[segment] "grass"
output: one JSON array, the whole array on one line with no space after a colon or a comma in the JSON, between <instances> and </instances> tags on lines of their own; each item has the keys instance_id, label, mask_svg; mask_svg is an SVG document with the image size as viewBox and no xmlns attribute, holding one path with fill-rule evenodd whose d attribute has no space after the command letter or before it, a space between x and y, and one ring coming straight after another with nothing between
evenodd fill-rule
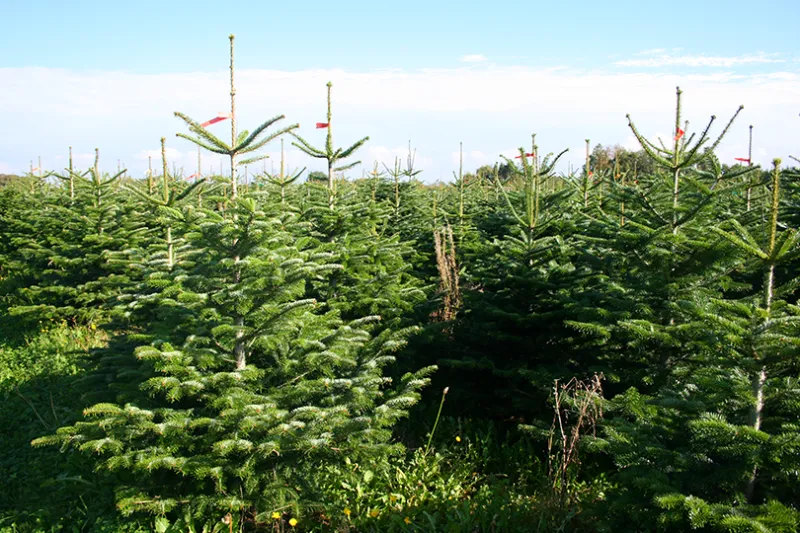
<instances>
[{"instance_id":1,"label":"grass","mask_svg":"<svg viewBox=\"0 0 800 533\"><path fill-rule=\"evenodd\" d=\"M90 350L105 345L105 332L88 327L69 327L65 324L39 324L40 330L28 334L20 333L0 339L0 399L4 408L0 411L0 451L0 527L0 532L55 531L85 531L96 526L103 516L113 512L113 493L92 470L86 458L74 452L63 453L53 448L33 448L30 444L32 439L54 431L60 426L75 420L84 406L81 385L77 378L86 373L91 364Z\"/></svg>"},{"instance_id":2,"label":"grass","mask_svg":"<svg viewBox=\"0 0 800 533\"><path fill-rule=\"evenodd\" d=\"M476 421L437 416L435 435L427 414L420 412L406 423L413 428L403 437L410 447L408 455L390 458L378 465L350 463L345 467L321 468L317 474L318 496L326 511L303 517L297 528L288 526L289 515L277 523L261 525L268 532L278 527L294 531L394 532L553 531L571 517L544 512L541 505L546 476L540 456L541 446L507 427L486 421ZM86 395L97 392L97 384L88 379L93 369L96 349L107 345L106 333L91 327L71 327L64 323L39 324L38 330L0 338L0 428L0 480L0 533L151 531L155 528L167 531L188 531L187 522L170 523L163 517L121 517L114 508L114 477L94 472L89 457L74 451L62 452L52 447L33 448L30 441L76 420L91 401Z\"/></svg>"}]
</instances>

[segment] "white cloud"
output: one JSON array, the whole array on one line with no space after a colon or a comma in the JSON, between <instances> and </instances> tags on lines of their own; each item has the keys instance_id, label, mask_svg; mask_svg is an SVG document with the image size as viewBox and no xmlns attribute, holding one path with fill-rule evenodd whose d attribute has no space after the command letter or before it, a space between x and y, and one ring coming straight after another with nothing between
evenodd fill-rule
<instances>
[{"instance_id":1,"label":"white cloud","mask_svg":"<svg viewBox=\"0 0 800 533\"><path fill-rule=\"evenodd\" d=\"M461 62L472 63L478 63L487 61L487 59L484 55L480 54L469 54L461 57L460 60Z\"/></svg>"},{"instance_id":2,"label":"white cloud","mask_svg":"<svg viewBox=\"0 0 800 533\"><path fill-rule=\"evenodd\" d=\"M753 64L778 63L784 63L786 60L771 57L763 53L728 57L697 55L689 55L677 56L666 53L664 49L655 49L641 52L635 55L652 56L645 59L633 59L617 61L613 64L618 66L629 67L654 67L677 66L700 67L730 67Z\"/></svg>"},{"instance_id":3,"label":"white cloud","mask_svg":"<svg viewBox=\"0 0 800 533\"><path fill-rule=\"evenodd\" d=\"M283 112L288 117L278 124L301 123L299 133L314 145L324 145L325 132L312 126L325 118L325 82L333 81L334 144L344 147L368 134L371 139L356 155L368 172L374 160L391 165L396 155L404 162L409 138L418 149L417 165L426 181L451 178L459 160L452 155L460 140L464 142L465 169L498 161L501 151L512 157L517 153L507 147L528 146L535 131L542 153L572 149L561 161L582 164L585 137L592 143L619 144L631 135L624 114L630 113L640 131L646 136L671 128L676 84L684 90L684 115L696 126L704 125L712 113L720 117L713 129L718 132L741 103L746 107L729 135L738 142L747 137L747 124L756 124L758 146L767 148L772 158L796 152L796 141L800 128L796 110L800 105L800 74L781 70L761 74L699 73L688 75L650 71L579 70L571 68L541 68L482 64L448 69L345 71L340 69L287 71L242 70L237 73L237 109L240 129L255 127L261 121ZM101 168L115 169L117 159L127 162L131 175L141 175L147 167L147 154L152 155L154 167L160 164L159 137L166 136L170 162L195 172L197 148L173 134L187 130L172 114L176 109L203 121L228 105L227 72L148 75L119 72L79 72L60 69L0 68L0 120L16 126L0 130L0 158L17 171L25 171L30 160L41 154L45 166L74 145L76 165L88 166L94 160L93 147L101 147ZM321 170L323 165L294 149L287 138L287 163L290 168ZM202 153L204 171L228 165L215 154ZM275 141L266 148L272 156L265 166L279 168L281 142ZM227 121L208 128L224 138L230 127ZM361 175L361 167L349 175ZM63 168L63 160L52 168Z\"/></svg>"}]
</instances>

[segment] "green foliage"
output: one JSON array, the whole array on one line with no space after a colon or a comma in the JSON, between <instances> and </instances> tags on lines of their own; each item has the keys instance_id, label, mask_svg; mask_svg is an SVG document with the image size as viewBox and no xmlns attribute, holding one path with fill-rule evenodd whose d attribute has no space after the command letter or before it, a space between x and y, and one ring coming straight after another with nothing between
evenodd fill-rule
<instances>
[{"instance_id":1,"label":"green foliage","mask_svg":"<svg viewBox=\"0 0 800 533\"><path fill-rule=\"evenodd\" d=\"M118 506L125 512L144 511L163 513L181 508L186 500L202 509L233 510L258 521L285 497L302 503L303 494L283 489L283 480L297 479L299 468L308 461L338 461L355 450L372 450L373 454L391 453L388 428L418 399L417 390L426 384L427 370L408 375L393 389L381 373L410 330L383 329L376 337L369 333L379 316L343 321L336 310L325 310L317 300L305 298L306 285L342 268L331 261L332 254L314 247L312 240L294 238L284 227L291 224L291 214L279 219L260 211L252 198L241 198L230 203L224 215L199 209L189 220L183 234L194 247L192 266L171 273L181 284L162 296L162 305L170 305L173 344L162 340L136 349L134 355L144 365L139 397L120 403L101 403L84 410L85 420L33 442L38 445L58 443L97 455L103 468L132 479L117 489Z\"/></svg>"},{"instance_id":2,"label":"green foliage","mask_svg":"<svg viewBox=\"0 0 800 533\"><path fill-rule=\"evenodd\" d=\"M137 246L143 237L141 221L132 215L133 202L118 195L118 181L123 172L110 177L100 174L97 161L85 176L76 176L76 196L73 202L64 197L61 190L41 194L33 203L22 194L11 191L10 202L3 214L4 262L9 273L2 281L4 297L9 304L10 313L26 320L68 320L83 323L102 322L107 314L101 304L115 296L128 279L125 269L109 262L110 255Z\"/></svg>"},{"instance_id":3,"label":"green foliage","mask_svg":"<svg viewBox=\"0 0 800 533\"><path fill-rule=\"evenodd\" d=\"M0 400L3 404L0 421L4 429L0 434L0 475L4 479L0 491L0 531L50 531L59 528L88 530L113 512L113 502L110 497L113 485L92 471L92 464L77 454L60 454L58 450L32 448L29 444L31 440L46 431L52 431L62 424L72 422L84 404L81 397L84 390L78 378L86 373L91 360L87 351L102 345L105 336L102 331L89 328L71 328L64 324L47 322L40 325L28 336L15 337L5 331L0 346Z\"/></svg>"}]
</instances>

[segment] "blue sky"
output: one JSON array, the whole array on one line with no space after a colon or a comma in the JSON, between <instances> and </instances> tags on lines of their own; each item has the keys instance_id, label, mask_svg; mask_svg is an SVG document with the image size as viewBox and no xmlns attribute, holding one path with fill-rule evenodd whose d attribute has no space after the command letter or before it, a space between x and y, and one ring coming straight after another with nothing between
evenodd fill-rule
<instances>
[{"instance_id":1,"label":"blue sky","mask_svg":"<svg viewBox=\"0 0 800 533\"><path fill-rule=\"evenodd\" d=\"M325 81L334 81L335 140L341 145L370 134L371 140L358 156L369 170L374 160L390 163L412 141L425 180L447 179L456 167L458 142L464 142L466 168L492 162L528 141L535 131L544 152L571 148L565 163L581 164L583 140L634 147L624 114L629 111L645 135L668 137L676 85L683 87L690 126L701 127L713 113L723 124L740 103L746 107L719 153L723 159L746 155L747 125L755 124L754 160L758 163L800 152L800 40L796 36L800 2L682 1L652 5L641 2L480 2L455 4L413 0L385 5L375 2L239 2L235 4L196 2L25 2L6 0L0 46L0 119L0 172L21 171L40 155L46 168L62 168L68 145L74 147L80 163L86 165L96 145L107 170L114 170L119 158L134 176L141 176L162 135L167 138L171 159L193 173L196 156L191 145L173 135L183 128L171 111L181 110L202 121L227 108L228 33L236 34L238 109L242 129L280 113L304 126L301 133L314 143L324 135L309 126L324 118ZM290 150L290 166L319 166ZM219 168L218 158L207 156L205 164Z\"/></svg>"}]
</instances>

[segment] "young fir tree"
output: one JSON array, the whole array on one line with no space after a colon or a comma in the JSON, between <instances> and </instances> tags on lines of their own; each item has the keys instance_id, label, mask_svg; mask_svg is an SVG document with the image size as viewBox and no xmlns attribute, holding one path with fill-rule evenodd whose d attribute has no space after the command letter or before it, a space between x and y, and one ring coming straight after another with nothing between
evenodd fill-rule
<instances>
[{"instance_id":1,"label":"young fir tree","mask_svg":"<svg viewBox=\"0 0 800 533\"><path fill-rule=\"evenodd\" d=\"M395 158L394 166L390 168L384 164L387 174L391 177L392 193L392 202L396 216L398 215L401 207L401 190L404 186L403 178L407 178L409 183L415 180L416 176L423 171L414 168L416 150L412 151L411 144L409 140L409 149L406 161L406 165L403 169L400 164L399 158Z\"/></svg>"},{"instance_id":2,"label":"young fir tree","mask_svg":"<svg viewBox=\"0 0 800 533\"><path fill-rule=\"evenodd\" d=\"M323 124L328 130L325 150L316 149L299 136L293 134L299 143L292 143L311 157L326 159L328 166L328 180L326 188L315 182L306 183L306 195L297 203L303 219L310 223L309 230L324 250L332 252L344 268L332 274L328 282L314 284L312 294L326 301L348 318L372 314L382 316L384 327L398 327L410 324L409 318L416 304L426 300L420 281L411 274L411 266L407 260L413 252L411 244L392 234L389 224L394 210L386 204L374 202L371 195L343 179L335 179L335 174L354 167L361 162L342 163L351 156L370 138L366 136L346 149L334 149L332 139L330 82L328 85L328 122Z\"/></svg>"},{"instance_id":3,"label":"young fir tree","mask_svg":"<svg viewBox=\"0 0 800 533\"><path fill-rule=\"evenodd\" d=\"M159 254L158 258L168 272L174 267L176 260L175 246L180 243L174 239L172 219L179 214L175 207L199 188L206 180L198 179L191 185L180 190L170 184L170 178L167 168L165 138L161 137L162 166L162 179L160 197L152 195L133 186L126 187L130 192L150 206L156 217L152 222L151 226L160 226L164 234L163 245L164 249L163 254Z\"/></svg>"},{"instance_id":4,"label":"young fir tree","mask_svg":"<svg viewBox=\"0 0 800 533\"><path fill-rule=\"evenodd\" d=\"M29 319L65 319L87 323L102 321L108 315L101 305L115 296L129 281L126 270L109 263L109 253L137 246L142 237L140 219L130 216L131 204L118 194L117 183L124 170L109 178L100 173L98 155L93 166L86 174L72 173L74 184L74 201L65 200L60 194L43 196L33 202L29 214L18 219L12 228L14 234L10 239L16 249L13 266L17 287L10 313Z\"/></svg>"},{"instance_id":5,"label":"young fir tree","mask_svg":"<svg viewBox=\"0 0 800 533\"><path fill-rule=\"evenodd\" d=\"M287 194L293 184L297 183L299 179L307 168L304 168L292 175L285 173L284 140L282 137L281 142L281 151L280 172L276 175L264 172L267 183L278 189L280 197L281 206L284 208L290 208L287 199Z\"/></svg>"},{"instance_id":6,"label":"young fir tree","mask_svg":"<svg viewBox=\"0 0 800 533\"><path fill-rule=\"evenodd\" d=\"M529 417L546 398L554 378L571 374L568 369L576 362L561 357L562 348L558 346L564 336L558 333L564 330L560 292L577 280L572 277L574 270L565 241L575 226L565 209L573 192L567 189L553 193L544 191L543 184L553 177L553 168L560 155L530 162L526 150L520 149L521 163L513 166L516 176L507 181L507 185L496 182L505 209L513 221L508 233L499 238L484 240L459 256L468 265L462 269L461 282L464 304L453 330L454 343L442 348L441 364L446 367L452 381L467 384L452 390L465 409L496 418Z\"/></svg>"},{"instance_id":7,"label":"young fir tree","mask_svg":"<svg viewBox=\"0 0 800 533\"><path fill-rule=\"evenodd\" d=\"M333 208L337 196L335 174L352 168L358 165L360 160L340 165L340 161L348 158L356 152L369 139L368 135L346 149L334 148L332 137L332 125L331 92L332 82L327 82L327 123L317 123L317 127L325 127L327 131L325 150L315 148L304 139L293 133L292 134L299 143L291 143L308 155L318 159L326 159L328 172L328 186L329 206Z\"/></svg>"},{"instance_id":8,"label":"young fir tree","mask_svg":"<svg viewBox=\"0 0 800 533\"><path fill-rule=\"evenodd\" d=\"M796 229L781 229L779 220L780 174L776 159L771 186L772 202L769 219L748 228L734 218L724 226L712 226L709 231L723 239L719 244L737 253L741 270L760 273L760 282L741 297L733 291L709 298L704 292L686 296L680 304L693 319L683 329L692 332L691 353L672 370L666 385L653 396L643 396L633 389L615 398L611 405L616 415L605 430L607 447L619 469L615 482L617 488L604 512L610 527L650 523L649 531L695 530L732 532L745 531L790 532L800 527L800 513L791 507L798 499L797 482L799 429L796 423L799 396L797 385L800 308L790 302L798 284L794 278L779 279L780 266L797 259L799 238Z\"/></svg>"},{"instance_id":9,"label":"young fir tree","mask_svg":"<svg viewBox=\"0 0 800 533\"><path fill-rule=\"evenodd\" d=\"M709 229L719 221L716 212L721 198L729 194L729 190L715 186L719 176L699 171L697 165L714 161L713 151L729 129L738 111L713 143L709 135L714 116L697 139L681 128L681 93L678 89L675 124L676 132L672 148L659 147L642 136L631 121L631 129L645 150L663 170L652 175L639 175L635 184L610 181L603 205L588 213L580 233L585 253L581 260L593 265L593 270L602 274L598 280L616 293L605 309L612 320L576 322L574 326L587 335L608 339L609 361L614 363L616 370L606 372L607 377L624 379L623 385L658 387L673 365L684 357L687 347L683 333L687 318L677 303L688 294L713 294L732 282L729 275L735 259L730 252L719 248L709 236ZM596 284L588 293L603 292L603 286ZM617 355L623 347L626 353L622 358Z\"/></svg>"},{"instance_id":10,"label":"young fir tree","mask_svg":"<svg viewBox=\"0 0 800 533\"><path fill-rule=\"evenodd\" d=\"M119 327L132 328L131 334L140 334L142 325L146 325L150 334L157 336L164 330L169 331L170 325L162 320L159 309L171 303L165 295L176 292L178 286L173 283L181 279L179 272L191 263L194 250L182 236L187 222L185 218L187 211L181 208L196 203L192 195L197 194L197 203L201 203L200 196L205 185L205 179L200 179L187 186L169 175L167 164L165 139L161 138L162 174L159 180L160 192L153 183L153 194L135 185L129 184L124 187L140 202L138 211L153 238L147 245L136 250L129 249L118 253L110 254L109 262L122 264L129 271L134 282L109 304L114 307ZM214 199L212 189L208 198Z\"/></svg>"},{"instance_id":11,"label":"young fir tree","mask_svg":"<svg viewBox=\"0 0 800 533\"><path fill-rule=\"evenodd\" d=\"M412 244L390 231L392 209L387 203L372 203L370 195L353 184L343 181L337 185L337 202L332 206L328 205L329 191L316 184L307 184L309 194L299 205L302 218L310 223L308 230L323 249L333 253L344 269L333 273L327 282L314 284L312 292L342 312L344 317L355 317L370 314L381 315L385 325L409 324L409 318L417 304L423 303L426 297L421 281L412 273L412 266L408 260L413 254Z\"/></svg>"},{"instance_id":12,"label":"young fir tree","mask_svg":"<svg viewBox=\"0 0 800 533\"><path fill-rule=\"evenodd\" d=\"M381 369L393 360L391 353L403 345L406 332L384 329L376 338L369 334L378 317L366 317L346 322L321 302L305 298L306 284L341 268L325 253L282 228L292 221L258 210L253 199L241 198L233 201L224 215L210 211L199 212L186 237L197 250L194 265L183 274L179 294L169 296L173 312L173 336L135 350L145 376L138 395L122 404L106 403L87 408L84 420L34 444L62 444L98 454L99 467L122 474L117 505L125 512L144 510L158 513L189 506L211 518L232 511L257 520L302 501L303 495L286 486L310 485L314 461L344 459L348 454L377 455L390 452L390 427L417 399L417 390L426 383L425 372L406 376L398 386L390 389Z\"/></svg>"},{"instance_id":13,"label":"young fir tree","mask_svg":"<svg viewBox=\"0 0 800 533\"><path fill-rule=\"evenodd\" d=\"M234 35L230 35L230 93L231 109L229 117L231 122L231 140L229 145L208 131L204 126L182 113L176 111L174 115L180 118L189 126L190 131L194 136L180 133L176 136L184 138L203 148L215 153L228 156L230 161L230 178L229 183L232 199L238 196L239 188L237 167L252 164L268 157L264 155L251 155L257 151L276 138L297 128L298 124L292 125L264 136L268 128L280 120L284 119L285 115L277 116L261 124L251 133L247 130L237 133L237 123L235 99ZM245 159L239 159L239 157L250 153L251 156Z\"/></svg>"},{"instance_id":14,"label":"young fir tree","mask_svg":"<svg viewBox=\"0 0 800 533\"><path fill-rule=\"evenodd\" d=\"M360 194L364 196L368 194L373 203L383 203L389 205L391 209L386 228L387 235L396 235L402 241L408 242L414 248L413 254L406 257L406 261L411 263L417 276L423 279L433 278L436 268L430 269L434 252L434 245L431 232L431 218L427 187L416 177L423 171L415 167L415 151L412 151L409 143L409 150L404 167L397 157L392 168L386 167L386 172L378 174L377 163L367 182L356 184Z\"/></svg>"}]
</instances>

